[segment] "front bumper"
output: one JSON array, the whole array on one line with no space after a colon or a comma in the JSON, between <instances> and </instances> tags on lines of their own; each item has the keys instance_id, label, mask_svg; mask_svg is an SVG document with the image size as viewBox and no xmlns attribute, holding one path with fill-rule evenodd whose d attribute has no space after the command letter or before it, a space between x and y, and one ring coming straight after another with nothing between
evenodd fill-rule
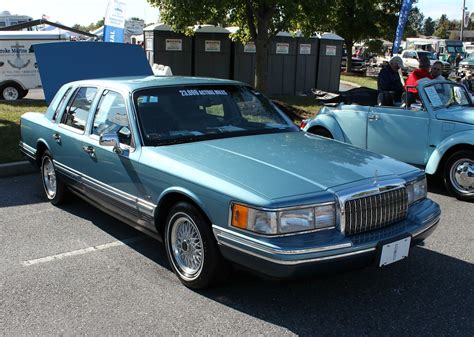
<instances>
[{"instance_id":1,"label":"front bumper","mask_svg":"<svg viewBox=\"0 0 474 337\"><path fill-rule=\"evenodd\" d=\"M223 256L229 260L266 275L279 278L287 278L309 273L322 273L363 266L373 263L378 255L378 246L380 242L395 241L404 236L412 236L411 246L421 242L433 232L439 222L441 212L438 204L429 199L425 199L409 208L408 217L402 221L380 229L355 235L346 236L337 230L330 230L283 237L260 237L214 225L213 230Z\"/></svg>"}]
</instances>

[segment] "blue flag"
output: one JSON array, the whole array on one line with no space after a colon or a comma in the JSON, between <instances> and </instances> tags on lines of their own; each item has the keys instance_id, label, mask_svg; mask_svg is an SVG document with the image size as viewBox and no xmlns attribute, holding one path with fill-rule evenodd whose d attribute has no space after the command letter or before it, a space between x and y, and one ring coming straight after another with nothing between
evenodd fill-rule
<instances>
[{"instance_id":1,"label":"blue flag","mask_svg":"<svg viewBox=\"0 0 474 337\"><path fill-rule=\"evenodd\" d=\"M412 6L413 0L403 0L402 6L400 11L398 23L396 31L395 38L392 49L392 55L398 53L400 46L403 34L408 17L410 11Z\"/></svg>"},{"instance_id":2,"label":"blue flag","mask_svg":"<svg viewBox=\"0 0 474 337\"><path fill-rule=\"evenodd\" d=\"M124 0L109 0L109 2L104 22L104 42L114 42L123 43L124 41L125 12L125 4Z\"/></svg>"}]
</instances>

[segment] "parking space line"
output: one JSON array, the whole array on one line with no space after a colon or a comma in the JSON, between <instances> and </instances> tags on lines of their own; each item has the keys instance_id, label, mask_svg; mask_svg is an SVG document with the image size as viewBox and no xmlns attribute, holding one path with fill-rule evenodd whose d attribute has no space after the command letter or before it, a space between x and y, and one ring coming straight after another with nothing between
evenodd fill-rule
<instances>
[{"instance_id":1,"label":"parking space line","mask_svg":"<svg viewBox=\"0 0 474 337\"><path fill-rule=\"evenodd\" d=\"M144 237L135 237L127 239L120 241L116 241L108 243L76 250L58 254L40 258L24 261L21 263L24 267L48 262L61 259L72 256L80 255L85 254L92 252L99 251L114 247L120 246L139 241L144 239Z\"/></svg>"}]
</instances>

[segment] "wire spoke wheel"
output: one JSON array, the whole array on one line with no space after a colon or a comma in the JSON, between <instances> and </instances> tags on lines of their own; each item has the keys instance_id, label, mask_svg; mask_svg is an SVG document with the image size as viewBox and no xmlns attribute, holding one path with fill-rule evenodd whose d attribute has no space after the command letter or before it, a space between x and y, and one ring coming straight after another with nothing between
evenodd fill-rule
<instances>
[{"instance_id":1,"label":"wire spoke wheel","mask_svg":"<svg viewBox=\"0 0 474 337\"><path fill-rule=\"evenodd\" d=\"M42 170L42 174L43 184L45 191L46 194L49 199L53 199L56 195L57 191L57 181L54 166L50 157L46 157L43 159Z\"/></svg>"},{"instance_id":2,"label":"wire spoke wheel","mask_svg":"<svg viewBox=\"0 0 474 337\"><path fill-rule=\"evenodd\" d=\"M204 252L202 240L199 230L193 220L187 215L182 213L176 215L172 220L172 228L170 234L171 251L173 262L178 271L183 278L191 280L199 276L203 266L204 260Z\"/></svg>"}]
</instances>

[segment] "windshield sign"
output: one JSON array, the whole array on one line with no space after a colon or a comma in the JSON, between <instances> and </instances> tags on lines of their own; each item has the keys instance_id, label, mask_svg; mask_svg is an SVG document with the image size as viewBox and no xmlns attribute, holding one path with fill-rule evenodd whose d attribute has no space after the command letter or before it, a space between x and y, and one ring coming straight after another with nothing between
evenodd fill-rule
<instances>
[{"instance_id":1,"label":"windshield sign","mask_svg":"<svg viewBox=\"0 0 474 337\"><path fill-rule=\"evenodd\" d=\"M152 146L182 143L255 134L294 131L298 131L295 125L275 108L272 103L259 93L247 87L241 86L204 85L200 86L165 87L140 90L134 93L134 101L145 145Z\"/></svg>"},{"instance_id":2,"label":"windshield sign","mask_svg":"<svg viewBox=\"0 0 474 337\"><path fill-rule=\"evenodd\" d=\"M425 92L433 108L441 108L443 107L448 108L452 106L472 106L471 101L467 92L464 86L453 83L441 83L443 84L438 83L425 87Z\"/></svg>"}]
</instances>

